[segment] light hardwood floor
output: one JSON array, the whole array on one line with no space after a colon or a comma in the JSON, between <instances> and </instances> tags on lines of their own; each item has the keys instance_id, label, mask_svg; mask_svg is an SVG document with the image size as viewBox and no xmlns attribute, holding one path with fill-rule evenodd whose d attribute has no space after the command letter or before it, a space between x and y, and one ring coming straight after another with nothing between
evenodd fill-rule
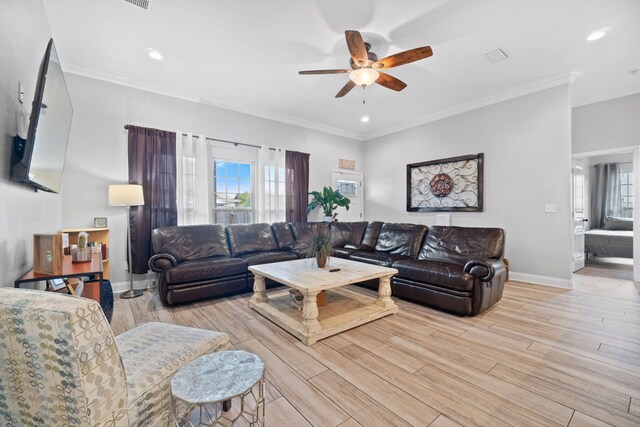
<instances>
[{"instance_id":1,"label":"light hardwood floor","mask_svg":"<svg viewBox=\"0 0 640 427\"><path fill-rule=\"evenodd\" d=\"M159 321L222 331L228 334L234 347L258 354L266 364L267 392L267 426L436 426L533 426L554 425L571 426L640 426L640 290L630 279L629 271L616 271L596 265L585 268L576 278L576 290L566 290L514 282L507 283L503 299L491 310L472 318L461 318L397 299L400 313L345 332L308 347L248 308L249 294L206 301L174 308L164 307L153 292L146 292L142 298L128 300L117 299L112 324L115 334L149 321ZM371 292L355 286L360 292Z\"/></svg>"}]
</instances>

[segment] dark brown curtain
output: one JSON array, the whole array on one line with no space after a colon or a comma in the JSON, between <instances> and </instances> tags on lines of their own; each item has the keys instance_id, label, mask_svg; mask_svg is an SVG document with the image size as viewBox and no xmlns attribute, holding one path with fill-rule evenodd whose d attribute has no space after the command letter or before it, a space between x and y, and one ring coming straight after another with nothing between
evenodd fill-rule
<instances>
[{"instance_id":1,"label":"dark brown curtain","mask_svg":"<svg viewBox=\"0 0 640 427\"><path fill-rule=\"evenodd\" d=\"M285 178L286 222L302 221L307 222L307 217L306 207L308 203L309 181L309 159L310 155L306 153L291 151L286 151L285 156Z\"/></svg>"},{"instance_id":2,"label":"dark brown curtain","mask_svg":"<svg viewBox=\"0 0 640 427\"><path fill-rule=\"evenodd\" d=\"M130 211L132 262L132 273L137 274L143 274L148 272L148 260L152 254L151 237L151 230L160 227L177 225L176 180L176 133L167 131L133 126L128 126L129 184L142 184L144 195L144 206L132 207Z\"/></svg>"}]
</instances>

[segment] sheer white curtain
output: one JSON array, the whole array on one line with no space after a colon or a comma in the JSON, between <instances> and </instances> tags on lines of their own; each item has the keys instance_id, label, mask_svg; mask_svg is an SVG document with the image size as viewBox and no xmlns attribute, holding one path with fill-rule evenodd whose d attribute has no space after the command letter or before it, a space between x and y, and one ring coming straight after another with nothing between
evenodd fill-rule
<instances>
[{"instance_id":1,"label":"sheer white curtain","mask_svg":"<svg viewBox=\"0 0 640 427\"><path fill-rule=\"evenodd\" d=\"M256 222L264 222L268 223L281 222L285 220L285 173L284 169L285 165L285 150L278 148L270 148L262 144L258 150L256 198L256 202L258 217Z\"/></svg>"},{"instance_id":2,"label":"sheer white curtain","mask_svg":"<svg viewBox=\"0 0 640 427\"><path fill-rule=\"evenodd\" d=\"M185 135L180 131L176 131L177 135L176 153L177 173L177 191L178 225L185 225L206 224L210 223L209 188L209 168L208 143L203 135L194 138L190 132Z\"/></svg>"}]
</instances>

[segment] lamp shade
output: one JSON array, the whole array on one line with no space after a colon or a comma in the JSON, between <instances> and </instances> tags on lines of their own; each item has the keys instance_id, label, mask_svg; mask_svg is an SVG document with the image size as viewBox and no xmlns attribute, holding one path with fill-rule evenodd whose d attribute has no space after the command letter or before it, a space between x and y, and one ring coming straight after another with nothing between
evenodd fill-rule
<instances>
[{"instance_id":1,"label":"lamp shade","mask_svg":"<svg viewBox=\"0 0 640 427\"><path fill-rule=\"evenodd\" d=\"M108 202L109 206L137 206L144 205L143 189L142 185L132 184L118 184L114 185L109 185L108 190Z\"/></svg>"},{"instance_id":2,"label":"lamp shade","mask_svg":"<svg viewBox=\"0 0 640 427\"><path fill-rule=\"evenodd\" d=\"M362 68L352 71L349 75L350 79L359 86L367 86L374 83L378 78L379 74L376 70L369 68Z\"/></svg>"}]
</instances>

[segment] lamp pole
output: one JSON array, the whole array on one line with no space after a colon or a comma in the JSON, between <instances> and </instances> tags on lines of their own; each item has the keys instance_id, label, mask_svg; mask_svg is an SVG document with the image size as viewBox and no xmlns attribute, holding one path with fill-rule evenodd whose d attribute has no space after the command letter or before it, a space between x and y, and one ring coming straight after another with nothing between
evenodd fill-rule
<instances>
[{"instance_id":1,"label":"lamp pole","mask_svg":"<svg viewBox=\"0 0 640 427\"><path fill-rule=\"evenodd\" d=\"M131 207L127 205L126 209L127 215L127 231L128 253L128 259L129 279L130 289L126 291L121 294L121 298L127 299L132 298L138 297L142 295L143 291L138 289L134 289L133 281L132 264L131 236L130 223L130 211Z\"/></svg>"}]
</instances>

